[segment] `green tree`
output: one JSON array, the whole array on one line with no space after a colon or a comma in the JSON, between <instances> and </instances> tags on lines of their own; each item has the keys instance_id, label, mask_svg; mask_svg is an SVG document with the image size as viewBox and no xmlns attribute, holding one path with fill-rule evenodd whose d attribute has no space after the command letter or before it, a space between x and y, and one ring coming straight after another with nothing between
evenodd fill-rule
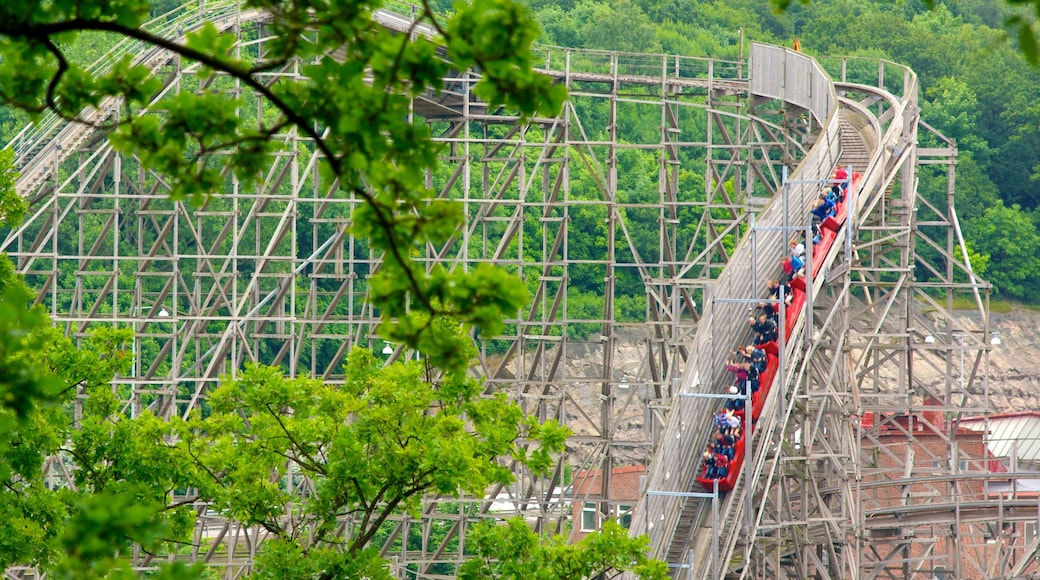
<instances>
[{"instance_id":1,"label":"green tree","mask_svg":"<svg viewBox=\"0 0 1040 580\"><path fill-rule=\"evenodd\" d=\"M516 282L491 267L470 271L426 270L412 261L411 248L418 244L441 242L453 233L461 217L457 205L438 199L424 186L425 170L434 164L438 152L426 127L403 114L413 97L438 88L449 66L479 66L483 76L473 90L491 104L513 107L523 116L557 113L566 91L532 70L531 44L539 31L522 6L508 0L482 0L458 4L451 19L439 18L427 2L416 19L436 32L415 39L381 28L371 17L379 2L340 2L317 9L306 1L251 0L245 7L272 10L277 37L264 56L228 56L234 39L209 24L187 34L185 43L152 34L143 26L151 8L148 0L87 1L61 0L42 7L30 0L5 2L0 9L0 102L37 113L51 110L71 119L109 94L123 97L127 109L111 140L118 148L138 154L144 164L169 177L174 197L199 201L222 188L228 171L247 182L257 179L277 136L293 129L310 137L342 191L367 201L355 216L354 235L369 239L373 247L386 255L384 267L371 278L373 303L387 317L381 332L389 338L419 348L438 366L462 366L460 339L437 335L435 320L444 317L482 328L485 335L499 332L503 313L514 313L525 298ZM204 77L223 76L237 80L272 113L257 127L236 115L245 98L184 91L162 99L163 117L141 113L140 106L148 103L161 84L145 67L124 59L105 74L90 75L65 49L77 33L106 32L160 46L202 64ZM296 58L306 63L307 82L265 82L262 74ZM333 56L344 46L349 47L344 62Z\"/></svg>"},{"instance_id":2,"label":"green tree","mask_svg":"<svg viewBox=\"0 0 1040 580\"><path fill-rule=\"evenodd\" d=\"M83 456L82 436L90 430L76 431L71 408L79 395L94 395L80 420L85 424L100 424L107 417L106 404L115 399L107 385L115 373L127 369L131 358L125 347L130 331L99 328L77 348L54 327L39 307L27 308L32 296L14 274L8 259L0 262L0 286L4 287L0 307L0 484L0 569L17 563L34 564L53 571L65 571L84 578L102 576L118 564L113 546L135 541L149 547L158 535L173 537L185 529L172 524L187 522L183 513L160 502L164 489L139 487L137 479L146 472L120 480L115 489L104 484L112 482L106 475L130 467L107 456L100 465ZM58 489L44 477L44 459L75 456L82 469L76 471L77 485ZM98 511L103 506L107 510L108 518Z\"/></svg>"},{"instance_id":3,"label":"green tree","mask_svg":"<svg viewBox=\"0 0 1040 580\"><path fill-rule=\"evenodd\" d=\"M1002 24L1012 32L1012 37L1024 57L1035 66L1040 66L1040 47L1037 40L1040 29L1037 24L1040 19L1040 0L1003 0L1008 10ZM797 4L806 5L810 4L812 0L770 0L770 4L779 12L785 12ZM930 9L945 9L945 3L941 3L934 0L924 0L924 6ZM981 16L988 18L993 18L992 10L993 6L989 6ZM905 8L910 8L911 3L901 4ZM972 6L968 6L968 10L975 10Z\"/></svg>"},{"instance_id":4,"label":"green tree","mask_svg":"<svg viewBox=\"0 0 1040 580\"><path fill-rule=\"evenodd\" d=\"M1001 187L1003 199L1009 203L1014 202L1031 209L1040 208L1040 181L1037 177L1040 172L1040 105L1035 103L1005 110L1004 116L1015 119L1008 124L1014 127L1014 131L1000 148L1000 154L994 161L994 171L1004 180Z\"/></svg>"},{"instance_id":5,"label":"green tree","mask_svg":"<svg viewBox=\"0 0 1040 580\"><path fill-rule=\"evenodd\" d=\"M580 580L606 577L616 571L631 570L641 578L660 580L668 577L667 564L650 560L644 555L648 547L645 539L628 537L627 531L615 522L609 521L604 524L601 533L589 535L576 545L569 545L560 537L542 542L520 518L509 520L505 526L481 524L474 531L472 540L480 557L472 559L463 565L459 577L463 580Z\"/></svg>"},{"instance_id":6,"label":"green tree","mask_svg":"<svg viewBox=\"0 0 1040 580\"><path fill-rule=\"evenodd\" d=\"M38 116L50 111L70 120L111 95L122 98L121 120L110 126L112 143L169 180L173 198L203 202L232 175L247 183L258 178L284 132L297 131L311 138L325 175L335 180L342 194L364 199L351 233L385 256L381 270L370 277L371 300L383 315L382 336L421 351L424 361L383 367L362 349L351 354L346 384L336 388L308 378L287 379L275 368L252 366L213 392L208 416L166 423L150 415L130 419L121 406L120 392L102 387L129 365L125 330L102 329L77 349L46 321L6 261L0 275L6 287L0 306L0 369L0 442L0 477L6 485L0 492L0 567L19 562L71 577L116 577L128 574L130 544L152 551L176 545L192 525L194 510L178 499L185 488L241 522L263 526L275 539L262 547L255 574L262 577L389 577L385 562L370 542L392 515L417 512L424 493L483 495L488 484L512 479L503 458L526 464L537 474L550 467L568 432L555 423L533 423L501 396L485 398L481 384L465 376L472 354L471 331L492 337L527 299L524 287L516 278L490 267L456 271L414 263L413 248L445 241L459 226L461 210L423 186L439 154L426 124L407 115L414 97L441 88L449 66L481 70L474 92L494 107L506 107L522 117L559 114L566 91L533 70L531 45L539 30L522 6L511 0L458 1L450 18L436 14L444 2L427 0L416 14L413 35L385 29L372 20L378 0L316 4L305 0L247 0L242 7L270 10L275 37L262 57L248 49L232 54L234 39L206 23L181 39L156 36L144 25L151 11L165 8L145 0L13 0L0 4L0 103ZM87 73L73 45L90 33L114 35L168 50L200 65L203 79L234 80L246 89L239 97L187 90L163 97L150 114L148 106L162 85L145 67L125 58L103 74ZM73 487L51 486L42 478L44 457L65 457L75 466ZM0 190L4 216L17 217L20 201L12 192L13 173L7 167ZM307 78L270 82L263 74L291 62L301 62ZM293 492L294 476L309 478L314 491L304 499ZM175 565L159 569L159 578L201 574ZM257 124L235 114L255 104L262 110ZM78 396L88 394L81 416L71 411ZM355 525L338 525L348 515Z\"/></svg>"},{"instance_id":7,"label":"green tree","mask_svg":"<svg viewBox=\"0 0 1040 580\"><path fill-rule=\"evenodd\" d=\"M119 550L133 541L149 550L165 539L183 539L193 522L192 509L168 502L175 487L186 483L170 470L169 451L161 438L171 430L148 415L136 421L118 421L120 401L109 385L115 373L126 373L132 358L125 345L131 336L130 330L97 327L77 346L51 324L41 306L32 307L32 292L14 270L13 264L4 256L0 258L0 570L15 564L36 565L47 571L78 578L98 578L130 571L125 558L119 558ZM10 150L0 151L0 218L5 226L18 224L25 204L15 192ZM48 478L43 464L48 459L77 466L67 487ZM89 396L87 403L79 407L77 400Z\"/></svg>"},{"instance_id":8,"label":"green tree","mask_svg":"<svg viewBox=\"0 0 1040 580\"><path fill-rule=\"evenodd\" d=\"M943 134L956 142L958 153L971 152L973 157L983 170L987 167L991 154L989 144L979 136L978 119L978 103L974 94L964 81L949 77L944 77L926 91L929 98L924 107L923 116L933 126L943 127Z\"/></svg>"},{"instance_id":9,"label":"green tree","mask_svg":"<svg viewBox=\"0 0 1040 580\"><path fill-rule=\"evenodd\" d=\"M491 483L510 484L513 473L498 460L508 456L542 473L553 465L554 454L561 451L568 432L554 422L540 424L524 417L518 405L507 401L504 394L489 398L481 397L482 385L463 371L444 374L436 384L425 379L427 368L419 361L386 366L366 349L354 349L350 354L345 385L333 386L311 378L286 379L278 368L251 365L236 379L227 381L211 396L212 414L182 426L183 449L194 466L200 495L210 499L212 507L247 525L260 525L274 537L259 559L257 575L275 578L287 576L322 578L389 578L378 548L370 543L389 517L403 513L418 514L425 494L457 496L461 491L480 498ZM295 475L314 482L314 491L302 501L287 480ZM342 518L349 515L354 525L341 527ZM521 446L521 438L541 443ZM289 509L296 515L285 519Z\"/></svg>"},{"instance_id":10,"label":"green tree","mask_svg":"<svg viewBox=\"0 0 1040 580\"><path fill-rule=\"evenodd\" d=\"M544 31L543 41L553 45L568 47L580 46L580 36L578 24L572 13L565 11L558 6L546 6L539 9L536 13L537 20L542 23Z\"/></svg>"},{"instance_id":11,"label":"green tree","mask_svg":"<svg viewBox=\"0 0 1040 580\"><path fill-rule=\"evenodd\" d=\"M994 287L1001 295L1033 302L1040 300L1040 235L1029 214L1016 205L1009 207L999 202L978 218L969 222L966 226L965 236L972 241L973 249L984 260L988 260L987 274Z\"/></svg>"},{"instance_id":12,"label":"green tree","mask_svg":"<svg viewBox=\"0 0 1040 580\"><path fill-rule=\"evenodd\" d=\"M656 38L655 26L643 11L629 0L619 0L607 3L602 3L595 0L581 0L572 13L579 26L582 42L585 47L628 52L660 52L660 46Z\"/></svg>"}]
</instances>

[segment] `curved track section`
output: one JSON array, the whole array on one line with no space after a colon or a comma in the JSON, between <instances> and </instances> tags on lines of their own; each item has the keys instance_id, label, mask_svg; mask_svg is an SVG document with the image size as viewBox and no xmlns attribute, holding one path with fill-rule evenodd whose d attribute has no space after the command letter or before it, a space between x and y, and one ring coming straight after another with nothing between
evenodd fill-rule
<instances>
[{"instance_id":1,"label":"curved track section","mask_svg":"<svg viewBox=\"0 0 1040 580\"><path fill-rule=\"evenodd\" d=\"M743 519L737 516L745 507L748 485L762 468L765 444L782 425L773 409L788 387L796 366L790 362L793 354L801 349L805 316L799 318L781 355L781 370L777 375L761 420L753 431L744 468L733 491L716 500L683 494L702 492L694 482L702 450L711 427L711 417L723 401L710 395L722 392L727 379L723 364L732 346L747 342L748 325L745 321L761 295L766 280L776 277L789 237L805 232L808 205L833 175L835 167L852 163L860 173L867 169L865 156L879 149L878 123L860 119L858 132L844 117L828 75L810 59L756 45L752 53L752 92L759 96L793 102L811 95L817 106L809 109L822 129L813 147L786 182L783 191L757 216L752 232L737 247L732 261L712 287L710 306L706 307L682 381L681 394L675 403L651 467L646 498L636 510L636 530L648 532L656 555L678 566L691 561L702 566L699 575L720 575L720 562L729 561ZM843 249L843 237L840 233L825 261L825 271ZM813 290L818 290L821 280L810 280L806 310L811 312ZM860 191L853 191L853 215L866 196ZM785 94L785 87L803 87L803 93ZM717 543L709 553L706 538ZM842 159L842 152L849 150L850 155Z\"/></svg>"},{"instance_id":2,"label":"curved track section","mask_svg":"<svg viewBox=\"0 0 1040 580\"><path fill-rule=\"evenodd\" d=\"M683 381L683 394L676 400L651 471L645 500L639 506L637 531L649 533L656 554L668 560L677 578L932 578L951 573L956 577L1018 578L1036 572L1039 544L1021 508L1030 501L1014 490L1017 475L1003 474L1009 460L992 458L983 437L959 428L960 419L987 413L986 353L995 345L985 302L987 286L956 253L965 249L954 209L952 170L945 171L950 186L944 204L917 194L919 175L943 175L931 166L951 164L950 142L918 120L916 76L910 70L881 63L874 82L849 82L853 63L831 66L838 105L816 144L788 179L781 195L764 209L713 288ZM818 188L831 174L828 165L811 163L821 157L863 172L848 216L810 289L805 310L782 353L781 369L753 433L741 473L731 493L707 493L692 482L712 411L722 405L722 354L741 342L747 310L761 295L762 261L772 276L783 243L769 238L804 216L800 187ZM954 297L977 305L977 317L968 321L951 313ZM936 267L929 253L941 253L945 266ZM793 70L773 62L768 70Z\"/></svg>"},{"instance_id":3,"label":"curved track section","mask_svg":"<svg viewBox=\"0 0 1040 580\"><path fill-rule=\"evenodd\" d=\"M788 423L798 388L804 384L805 366L811 363L817 334L812 317L824 284L834 284L848 258L860 216L880 197L892 166L885 161L894 146L906 142L916 129L912 113L915 87L910 87L911 99L902 100L875 90L873 98L884 99L887 119L878 120L867 108L850 101L840 102L834 88L847 89L831 83L827 74L814 62L786 64L772 53L752 51L753 75L761 73L766 79L758 83L752 78L752 92L791 100L783 91L789 86L808 86L829 96L819 100L829 106L812 109L823 128L814 146L788 178L784 190L765 207L712 288L712 301L705 312L683 380L681 394L676 400L651 469L645 500L637 507L637 531L648 532L656 555L668 560L677 577L718 578L735 569L745 571L763 515L762 495L769 489L773 472L785 459L782 449L793 433ZM848 218L820 265L807 264L806 271L817 270L821 274L807 281L807 300L786 344L781 343L780 366L759 421L754 425L741 472L732 491L705 493L693 480L700 467L700 453L713 427L711 418L723 401L718 395L731 380L723 369L726 355L734 345L747 343L747 317L763 294L766 279L779 276L779 263L792 236L805 237L808 206L820 190L829 186L836 167L850 167L864 176L852 192ZM839 370L848 378L851 369L846 367Z\"/></svg>"}]
</instances>

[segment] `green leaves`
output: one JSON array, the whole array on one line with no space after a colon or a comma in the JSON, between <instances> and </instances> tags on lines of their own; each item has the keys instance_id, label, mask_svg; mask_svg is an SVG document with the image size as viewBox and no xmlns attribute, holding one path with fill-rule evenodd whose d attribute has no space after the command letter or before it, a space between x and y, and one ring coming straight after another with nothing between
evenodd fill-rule
<instances>
[{"instance_id":1,"label":"green leaves","mask_svg":"<svg viewBox=\"0 0 1040 580\"><path fill-rule=\"evenodd\" d=\"M85 496L75 506L69 526L61 541L65 551L72 555L68 572L76 576L83 576L92 572L103 578L112 568L119 568L119 563L112 551L112 545L128 545L131 539L141 542L146 549L155 547L156 542L162 537L164 530L161 524L152 520L152 516L162 506L153 502L146 492L129 488L111 492L106 492Z\"/></svg>"},{"instance_id":2,"label":"green leaves","mask_svg":"<svg viewBox=\"0 0 1040 580\"><path fill-rule=\"evenodd\" d=\"M397 264L389 263L370 279L374 305L380 308L387 320L380 328L381 333L390 340L414 345L437 367L454 372L466 369L473 355L469 330L476 327L484 336L495 336L503 330L505 316L514 314L528 299L527 291L513 276L491 265L482 264L468 271L446 269L437 264L427 272L412 270L404 272ZM411 300L412 289L418 287L427 303L417 305Z\"/></svg>"},{"instance_id":3,"label":"green leaves","mask_svg":"<svg viewBox=\"0 0 1040 580\"><path fill-rule=\"evenodd\" d=\"M17 192L15 186L18 175L13 166L14 154L11 149L0 149L0 223L5 227L14 227L20 224L27 208L26 202Z\"/></svg>"},{"instance_id":4,"label":"green leaves","mask_svg":"<svg viewBox=\"0 0 1040 580\"><path fill-rule=\"evenodd\" d=\"M1037 33L1034 28L1036 23L1024 22L1019 22L1018 39L1020 49L1028 62L1034 66L1040 66L1040 50L1037 43Z\"/></svg>"},{"instance_id":5,"label":"green leaves","mask_svg":"<svg viewBox=\"0 0 1040 580\"><path fill-rule=\"evenodd\" d=\"M539 32L538 25L523 6L510 0L475 0L471 2L457 2L455 6L456 14L447 24L445 33L449 57L456 66L465 67L476 65L481 68L481 79L474 88L475 93L492 106L505 105L517 108L524 117L536 115L553 116L559 113L566 95L566 88L553 84L550 78L537 74L533 69L534 55L530 48Z\"/></svg>"},{"instance_id":6,"label":"green leaves","mask_svg":"<svg viewBox=\"0 0 1040 580\"><path fill-rule=\"evenodd\" d=\"M212 22L206 22L196 30L186 32L185 46L188 48L216 59L221 59L229 54L236 43L235 35L221 33Z\"/></svg>"},{"instance_id":7,"label":"green leaves","mask_svg":"<svg viewBox=\"0 0 1040 580\"><path fill-rule=\"evenodd\" d=\"M979 254L972 256L973 262L980 260L993 264L998 263L1005 266L1001 268L987 268L987 275L997 291L1004 296L1025 299L1036 296L1039 289L1035 273L1040 269L1040 237L1030 215L1017 205L1009 207L998 201L996 205L986 209L983 215L970 221L965 228L966 238L973 240L972 246Z\"/></svg>"},{"instance_id":8,"label":"green leaves","mask_svg":"<svg viewBox=\"0 0 1040 580\"><path fill-rule=\"evenodd\" d=\"M0 10L0 104L75 117L86 107L118 106L111 144L163 178L172 198L202 204L234 183L247 188L264 174L286 136L302 136L341 197L364 202L352 216L352 233L385 257L379 272L370 278L370 299L382 316L379 334L421 352L424 360L387 366L365 350L352 350L341 387L305 377L285 378L280 369L253 365L224 380L209 398L209 414L166 423L149 414L126 418L123 399L109 389L94 389L128 368L125 331L102 330L78 350L56 333L44 332L46 317L25 307L30 297L13 282L0 308L10 304L8 341L0 341L0 364L7 364L0 395L10 421L30 421L39 431L21 430L19 454L10 453L3 463L27 490L39 484L42 457L62 452L74 463L77 492L64 492L48 513L56 520L53 531L25 533L19 558L67 560L53 570L79 576L127 574L126 547L133 541L150 550L182 537L194 519L190 508L172 503L176 490L193 489L214 510L241 523L260 526L274 539L257 573L283 578L291 561L294 573L330 577L389 577L382 557L369 544L390 517L420 513L424 494L484 496L490 484L512 481L511 460L544 474L562 450L569 432L557 424L532 422L502 394L485 398L481 383L466 375L474 354L472 336L499 334L528 299L524 285L503 270L484 265L466 271L414 262L418 250L450 243L463 221L462 209L425 186L441 152L425 121L413 115L413 99L438 93L451 67L476 70L482 77L473 90L491 106L524 118L558 115L567 91L534 71L531 46L539 31L523 6L512 0L480 0L456 5L456 16L445 20L425 5L411 34L388 30L371 19L377 1L251 0L246 6L270 9L279 39L241 46L211 23L162 39L141 25L151 4L143 0L58 0L46 4L16 0ZM70 55L75 35L87 31L121 34L145 44L104 72L82 69ZM178 55L177 69L194 71L170 86L134 59L165 62L165 55ZM92 391L75 435L61 406L83 391ZM20 215L19 198L2 196L0 212L13 220ZM0 511L16 522L31 510L0 502Z\"/></svg>"},{"instance_id":9,"label":"green leaves","mask_svg":"<svg viewBox=\"0 0 1040 580\"><path fill-rule=\"evenodd\" d=\"M161 79L151 76L151 71L145 66L133 64L133 55L127 55L119 61L113 64L111 72L105 76L97 77L92 77L99 94L121 94L129 105L147 105L155 93L161 89L162 85Z\"/></svg>"},{"instance_id":10,"label":"green leaves","mask_svg":"<svg viewBox=\"0 0 1040 580\"><path fill-rule=\"evenodd\" d=\"M465 337L455 342L453 330L441 332L440 318L451 319L488 336L502 331L504 318L514 316L526 299L517 280L492 270L428 272L411 260L416 248L448 241L462 222L461 211L426 188L426 175L435 168L438 152L425 123L409 114L413 97L439 91L449 68L478 67L482 77L473 90L493 107L506 106L524 117L558 115L567 91L534 71L531 47L539 29L524 7L513 0L480 0L457 3L455 16L446 20L427 8L415 14L417 25L436 33L407 35L384 28L370 17L378 2L315 3L255 0L249 5L273 11L278 38L262 54L234 48L235 38L208 22L185 33L184 46L152 35L140 26L149 5L142 0L95 0L55 3L31 26L0 25L0 100L36 111L58 107L66 117L75 115L85 106L99 106L107 96L121 97L125 111L111 142L121 151L134 154L171 187L171 198L201 204L230 185L230 175L249 185L261 176L280 137L290 130L309 137L343 193L366 201L354 215L352 234L369 238L373 248L385 255L385 268L373 282L372 302L383 314L382 335L425 353L436 366L462 368ZM135 108L150 102L162 85L142 66L133 66L129 55L103 75L76 67L56 41L78 31L114 31L181 55L187 63L196 62L198 86L183 86L160 99L149 112ZM303 66L304 77L270 77L265 74L293 62ZM251 126L239 111L255 105L264 123ZM30 18L17 4L6 9L13 18Z\"/></svg>"},{"instance_id":11,"label":"green leaves","mask_svg":"<svg viewBox=\"0 0 1040 580\"><path fill-rule=\"evenodd\" d=\"M83 579L138 578L137 573L126 556L113 551L113 546L121 546L128 550L134 542L146 551L154 551L169 539L179 537L183 542L189 537L185 533L194 523L193 518L156 518L155 513L164 511L165 505L157 500L151 490L142 486L128 485L115 490L81 495L71 504L68 524L59 540L66 556L55 569L61 577ZM200 578L205 570L204 565L187 566L182 563L161 565L155 577L169 579Z\"/></svg>"},{"instance_id":12,"label":"green leaves","mask_svg":"<svg viewBox=\"0 0 1040 580\"><path fill-rule=\"evenodd\" d=\"M165 120L152 116L141 117L130 124L122 126L110 136L114 147L126 152L135 152L147 166L162 174L170 176L171 198L177 200L190 199L195 205L201 205L208 197L225 190L225 167L215 162L212 156L218 152L231 151L231 169L241 181L254 182L268 161L268 155L273 148L268 131L247 129L242 127L234 109L241 104L239 100L222 94L205 93L198 95L180 93L164 102Z\"/></svg>"},{"instance_id":13,"label":"green leaves","mask_svg":"<svg viewBox=\"0 0 1040 580\"><path fill-rule=\"evenodd\" d=\"M464 580L574 580L598 578L605 575L629 571L642 580L662 580L668 577L667 564L651 560L646 555L649 549L646 538L630 538L627 531L613 521L605 522L601 531L590 534L576 544L569 544L564 537L539 538L521 518L513 518L500 525L488 521L475 525L469 540L479 556L466 562L460 570L459 579Z\"/></svg>"},{"instance_id":14,"label":"green leaves","mask_svg":"<svg viewBox=\"0 0 1040 580\"><path fill-rule=\"evenodd\" d=\"M179 481L164 438L170 426L158 421L111 421L116 404L110 389L99 389L83 412L82 429L73 435L72 411L64 406L112 379L114 372L125 372L131 360L125 346L130 331L98 327L77 347L53 326L40 308L29 308L31 296L7 259L0 261L0 488L0 568L20 563L40 566L46 570L83 578L130 572L124 559L118 562L115 554L137 540L151 546L162 538L183 536L195 522L188 508L167 509L166 496ZM76 491L53 488L55 480L44 480L43 463L48 456L70 461L74 456L81 469L74 471L78 486ZM72 447L63 448L72 439Z\"/></svg>"},{"instance_id":15,"label":"green leaves","mask_svg":"<svg viewBox=\"0 0 1040 580\"><path fill-rule=\"evenodd\" d=\"M55 10L54 17L70 17L74 16L85 21L96 20L100 22L108 22L124 26L132 27L141 25L146 21L150 13L150 2L146 0L104 0L97 2L78 2L66 0L53 3L55 7L62 10Z\"/></svg>"},{"instance_id":16,"label":"green leaves","mask_svg":"<svg viewBox=\"0 0 1040 580\"><path fill-rule=\"evenodd\" d=\"M32 353L39 352L47 345L39 332L49 326L49 321L40 308L27 308L32 299L22 283L2 284L0 299L0 412L9 411L19 420L25 420L32 410L35 402L56 395L61 385L57 378L45 372L32 362ZM9 270L6 276L14 276Z\"/></svg>"},{"instance_id":17,"label":"green leaves","mask_svg":"<svg viewBox=\"0 0 1040 580\"><path fill-rule=\"evenodd\" d=\"M346 544L349 548L338 560L329 553L330 566L368 566L367 544L389 516L406 513L417 516L424 495L434 493L457 497L462 492L482 497L490 483L510 483L513 473L499 461L511 456L544 471L547 457L561 452L568 432L554 423L544 426L526 423L519 407L501 395L483 399L479 383L462 373L448 373L441 385L426 380L426 367L414 361L387 366L365 349L353 348L349 357L346 382L340 387L307 378L285 378L279 369L251 364L238 378L226 380L211 398L213 412L209 417L194 419L182 429L184 451L197 467L199 492L214 499L212 506L242 522L262 526L282 540L271 548L291 560L299 551L287 542L309 533L309 547L320 550ZM291 473L311 480L314 493L303 501L292 491ZM263 558L270 565L260 573L271 575L283 565L278 558ZM352 513L354 525L345 532L337 518ZM287 525L282 517L293 505L299 519ZM520 443L524 441L538 451L527 453Z\"/></svg>"}]
</instances>

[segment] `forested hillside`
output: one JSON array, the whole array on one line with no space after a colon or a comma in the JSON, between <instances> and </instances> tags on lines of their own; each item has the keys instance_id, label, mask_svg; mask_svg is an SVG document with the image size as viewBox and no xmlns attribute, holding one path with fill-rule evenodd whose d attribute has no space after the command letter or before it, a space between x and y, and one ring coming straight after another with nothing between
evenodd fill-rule
<instances>
[{"instance_id":1,"label":"forested hillside","mask_svg":"<svg viewBox=\"0 0 1040 580\"><path fill-rule=\"evenodd\" d=\"M924 121L957 143L959 150L956 187L957 212L973 255L972 263L993 283L1000 297L1040 303L1040 212L1040 71L1027 64L1014 42L1008 39L1002 24L1011 15L1004 3L982 0L953 0L929 9L919 1L855 0L815 1L806 5L792 4L785 13L777 13L770 3L759 0L527 0L544 29L543 42L562 46L638 52L737 57L740 39L790 46L797 37L805 53L815 56L867 56L907 64L920 76ZM946 176L922 171L919 192L941 207L945 207Z\"/></svg>"}]
</instances>

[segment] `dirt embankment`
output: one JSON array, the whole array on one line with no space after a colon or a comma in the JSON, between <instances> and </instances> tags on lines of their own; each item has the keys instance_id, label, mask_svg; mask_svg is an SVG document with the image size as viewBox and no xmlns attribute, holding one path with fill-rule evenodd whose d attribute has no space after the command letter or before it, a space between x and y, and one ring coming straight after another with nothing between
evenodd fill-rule
<instances>
[{"instance_id":1,"label":"dirt embankment","mask_svg":"<svg viewBox=\"0 0 1040 580\"><path fill-rule=\"evenodd\" d=\"M989 396L987 400L991 413L1031 410L1040 410L1040 313L1023 307L1014 307L1009 313L991 314L991 326L1002 342L991 350L989 360ZM615 439L638 441L647 437L641 431L650 417L646 404L655 397L652 388L647 385L646 334L639 329L626 329L619 333L613 358L613 379L620 385L615 390L613 433ZM587 344L573 344L569 346L565 372L568 379L567 395L571 402L565 412L571 428L581 435L598 435L602 384L598 379L602 374L603 353L601 343L593 337ZM944 382L943 369L925 364L916 366L915 372L924 383L937 385ZM977 324L967 312L963 321L966 328L978 328ZM969 354L963 362L966 372L970 375L973 356ZM957 373L961 362L958 358L953 358L951 373ZM980 396L982 383L980 377L971 391ZM977 398L972 406L986 404Z\"/></svg>"},{"instance_id":2,"label":"dirt embankment","mask_svg":"<svg viewBox=\"0 0 1040 580\"><path fill-rule=\"evenodd\" d=\"M998 333L1001 344L995 347L990 355L990 402L995 413L1015 411L1040 410L1040 313L1021 307L1014 307L1011 312L1004 314L991 314L991 324Z\"/></svg>"}]
</instances>

